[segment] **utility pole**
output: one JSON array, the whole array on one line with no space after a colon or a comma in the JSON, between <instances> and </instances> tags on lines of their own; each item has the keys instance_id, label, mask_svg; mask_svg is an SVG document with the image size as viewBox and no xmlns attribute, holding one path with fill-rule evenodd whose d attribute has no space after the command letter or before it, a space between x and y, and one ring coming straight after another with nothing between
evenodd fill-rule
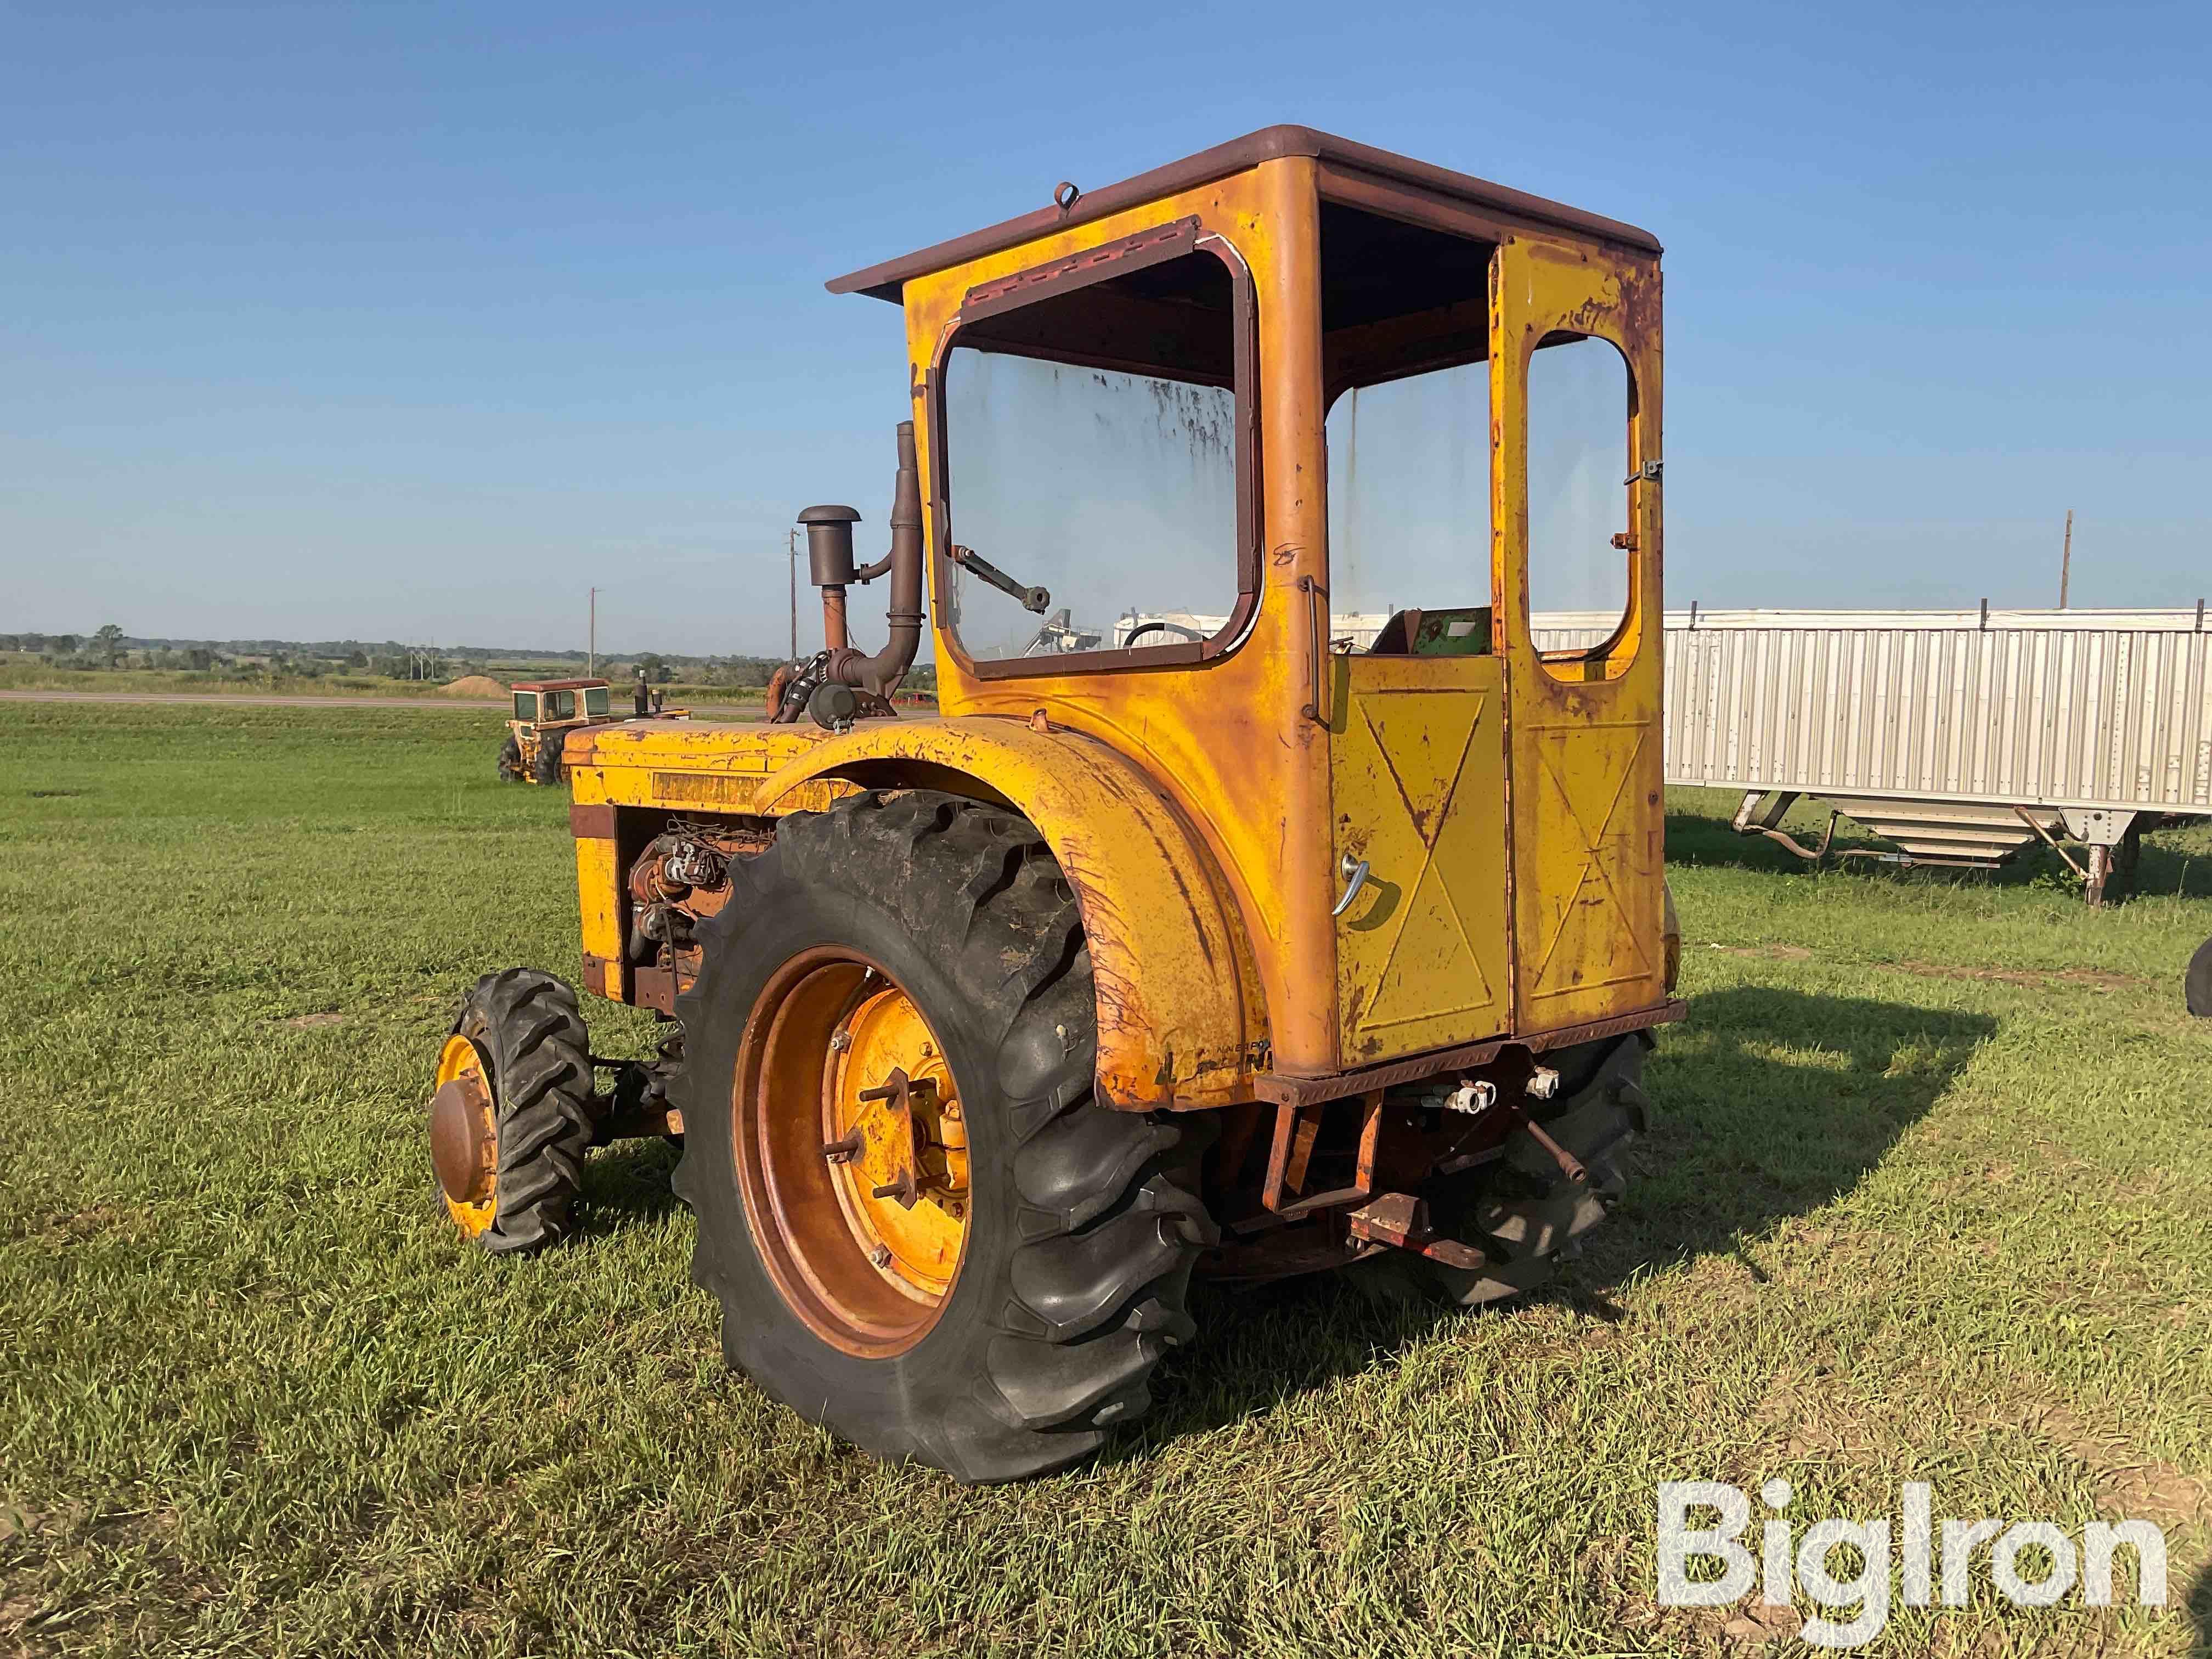
<instances>
[{"instance_id":1,"label":"utility pole","mask_svg":"<svg viewBox=\"0 0 2212 1659\"><path fill-rule=\"evenodd\" d=\"M587 678L596 678L596 586L590 588L589 629L587 641Z\"/></svg>"},{"instance_id":2,"label":"utility pole","mask_svg":"<svg viewBox=\"0 0 2212 1659\"><path fill-rule=\"evenodd\" d=\"M799 553L797 528L793 527L788 532L787 544L790 558L790 649L789 660L794 662L799 659L796 590L796 568Z\"/></svg>"},{"instance_id":3,"label":"utility pole","mask_svg":"<svg viewBox=\"0 0 2212 1659\"><path fill-rule=\"evenodd\" d=\"M2073 510L2069 508L2066 514L2063 545L2062 557L2062 572L2058 608L2063 611L2068 608L2070 571L2070 548Z\"/></svg>"}]
</instances>

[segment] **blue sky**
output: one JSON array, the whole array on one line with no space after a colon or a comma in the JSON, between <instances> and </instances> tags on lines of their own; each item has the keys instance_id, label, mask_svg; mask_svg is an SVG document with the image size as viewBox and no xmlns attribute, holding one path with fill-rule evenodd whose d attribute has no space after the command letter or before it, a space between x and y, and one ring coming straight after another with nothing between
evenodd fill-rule
<instances>
[{"instance_id":1,"label":"blue sky","mask_svg":"<svg viewBox=\"0 0 2212 1659\"><path fill-rule=\"evenodd\" d=\"M587 586L600 584L602 646L695 651L772 649L785 633L783 528L810 501L853 501L880 541L903 386L896 309L821 288L843 270L1039 205L1063 176L1092 187L1274 120L1303 121L1645 225L1667 242L1669 597L1706 605L2050 604L2064 510L2075 507L2076 604L2183 604L2212 590L2212 7L1322 7L611 8L557 4L121 8L0 3L0 629L441 640L580 646Z\"/></svg>"}]
</instances>

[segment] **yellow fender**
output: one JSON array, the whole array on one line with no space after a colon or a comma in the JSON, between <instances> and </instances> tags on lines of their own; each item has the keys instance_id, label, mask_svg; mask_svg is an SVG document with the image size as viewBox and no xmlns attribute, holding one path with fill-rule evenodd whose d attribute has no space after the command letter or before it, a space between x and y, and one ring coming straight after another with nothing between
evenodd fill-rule
<instances>
[{"instance_id":1,"label":"yellow fender","mask_svg":"<svg viewBox=\"0 0 2212 1659\"><path fill-rule=\"evenodd\" d=\"M1007 717L969 716L871 723L819 743L763 780L754 796L759 812L790 811L804 786L835 779L867 787L928 787L1004 804L1024 815L1049 844L1076 896L1086 933L1098 1008L1097 1087L1107 1102L1127 1109L1209 1108L1250 1098L1250 1077L1266 1028L1249 949L1220 875L1192 830L1137 767L1109 746L1060 726L1043 731Z\"/></svg>"}]
</instances>

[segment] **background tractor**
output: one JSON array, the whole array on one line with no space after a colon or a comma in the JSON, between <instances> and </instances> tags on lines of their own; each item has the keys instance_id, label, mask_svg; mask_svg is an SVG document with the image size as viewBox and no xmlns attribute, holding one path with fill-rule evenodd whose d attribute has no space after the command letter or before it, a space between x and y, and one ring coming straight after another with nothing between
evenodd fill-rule
<instances>
[{"instance_id":1,"label":"background tractor","mask_svg":"<svg viewBox=\"0 0 2212 1659\"><path fill-rule=\"evenodd\" d=\"M610 711L610 684L605 679L591 678L517 683L512 686L513 715L508 723L509 732L498 757L498 774L501 781L555 785L562 780L562 745L568 732L590 725L608 723L617 718Z\"/></svg>"},{"instance_id":2,"label":"background tractor","mask_svg":"<svg viewBox=\"0 0 2212 1659\"><path fill-rule=\"evenodd\" d=\"M682 1135L676 1188L696 1215L696 1277L721 1300L726 1356L772 1395L866 1449L985 1481L1065 1466L1146 1409L1155 1364L1196 1333L1186 1292L1194 1272L1246 1283L1340 1267L1471 1305L1528 1291L1622 1197L1650 1107L1639 1079L1652 1028L1681 1016L1662 866L1659 245L1632 227L1298 127L1278 127L830 283L903 307L909 388L884 557L859 563L850 507L803 512L826 648L781 676L771 720L757 725L595 723L568 738L586 990L672 1020L656 1060L593 1060L574 991L547 973L508 969L475 988L441 1056L430 1127L434 1167L453 1218L489 1249L526 1250L563 1236L590 1146L628 1135ZM1547 652L1530 635L1530 604L1618 616L1597 645ZM872 654L848 637L848 590L887 577L886 644ZM902 720L891 704L930 627L941 712ZM1386 617L1364 641L1337 637L1336 614Z\"/></svg>"},{"instance_id":3,"label":"background tractor","mask_svg":"<svg viewBox=\"0 0 2212 1659\"><path fill-rule=\"evenodd\" d=\"M514 708L497 762L500 780L556 786L563 776L563 745L569 732L584 727L608 724L622 717L611 713L609 681L590 678L517 683L511 687ZM689 719L688 708L657 709L650 719Z\"/></svg>"}]
</instances>

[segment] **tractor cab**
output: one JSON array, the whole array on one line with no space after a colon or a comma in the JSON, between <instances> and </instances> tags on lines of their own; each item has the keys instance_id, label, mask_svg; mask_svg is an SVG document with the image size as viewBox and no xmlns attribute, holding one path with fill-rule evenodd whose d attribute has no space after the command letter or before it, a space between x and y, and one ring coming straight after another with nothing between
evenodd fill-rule
<instances>
[{"instance_id":1,"label":"tractor cab","mask_svg":"<svg viewBox=\"0 0 2212 1659\"><path fill-rule=\"evenodd\" d=\"M508 735L499 758L499 776L504 781L555 784L561 781L562 747L568 731L582 726L607 723L617 718L610 711L610 685L605 679L586 678L516 683L512 686L513 710Z\"/></svg>"},{"instance_id":2,"label":"tractor cab","mask_svg":"<svg viewBox=\"0 0 2212 1659\"><path fill-rule=\"evenodd\" d=\"M610 684L604 680L519 683L514 687L514 720L539 726L562 726L592 720L610 719Z\"/></svg>"},{"instance_id":3,"label":"tractor cab","mask_svg":"<svg viewBox=\"0 0 2212 1659\"><path fill-rule=\"evenodd\" d=\"M1066 726L1127 755L1203 835L1249 935L1273 1068L1319 1078L1455 1047L1632 1019L1662 1009L1660 245L1634 227L1300 127L1274 127L1095 192L1063 184L1049 207L830 283L904 308L941 707L946 717L1014 716ZM1585 648L1545 651L1531 634L1531 609L1601 611L1612 623Z\"/></svg>"}]
</instances>

